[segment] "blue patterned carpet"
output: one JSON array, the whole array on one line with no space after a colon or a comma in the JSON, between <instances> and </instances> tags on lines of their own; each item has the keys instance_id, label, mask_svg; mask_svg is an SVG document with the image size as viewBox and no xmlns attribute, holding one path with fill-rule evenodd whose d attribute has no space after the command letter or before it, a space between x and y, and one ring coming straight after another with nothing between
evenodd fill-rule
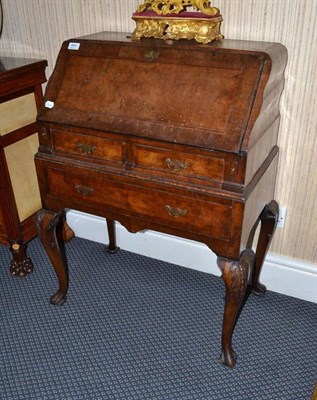
<instances>
[{"instance_id":1,"label":"blue patterned carpet","mask_svg":"<svg viewBox=\"0 0 317 400\"><path fill-rule=\"evenodd\" d=\"M61 308L50 305L48 299L57 287L56 278L37 238L29 244L29 253L35 264L35 273L23 279L9 277L8 268L10 256L7 248L0 246L1 322L0 365L0 398L6 400L115 399L134 400L158 399L223 400L310 400L317 375L317 305L269 292L262 298L250 297L243 310L235 330L233 345L238 354L237 368L231 370L216 362L219 355L223 307L224 287L221 279L209 275L123 251L113 255L105 254L103 245L76 238L67 244L70 279L68 302Z\"/></svg>"}]
</instances>

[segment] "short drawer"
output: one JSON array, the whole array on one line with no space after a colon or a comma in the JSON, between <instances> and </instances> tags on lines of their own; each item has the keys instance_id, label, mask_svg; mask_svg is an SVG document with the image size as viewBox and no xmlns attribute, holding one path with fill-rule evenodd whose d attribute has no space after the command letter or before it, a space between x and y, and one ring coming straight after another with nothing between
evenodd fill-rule
<instances>
[{"instance_id":1,"label":"short drawer","mask_svg":"<svg viewBox=\"0 0 317 400\"><path fill-rule=\"evenodd\" d=\"M53 146L55 151L78 156L78 155L96 160L101 160L117 162L122 162L122 142L100 137L93 136L84 134L53 129L51 131Z\"/></svg>"},{"instance_id":2,"label":"short drawer","mask_svg":"<svg viewBox=\"0 0 317 400\"><path fill-rule=\"evenodd\" d=\"M225 162L223 158L206 156L183 152L173 151L167 149L141 145L134 145L133 151L135 168L139 168L146 169L148 172L153 171L153 173L159 172L177 179L179 177L185 177L216 182L222 182L224 174L224 170Z\"/></svg>"},{"instance_id":3,"label":"short drawer","mask_svg":"<svg viewBox=\"0 0 317 400\"><path fill-rule=\"evenodd\" d=\"M46 170L46 192L48 196L62 200L66 207L80 210L82 205L114 212L136 217L167 226L197 233L224 240L229 240L232 211L231 202L227 201L223 204L212 201L208 201L208 196L204 200L187 195L171 193L167 191L148 187L136 184L124 183L117 181L115 176L94 172L88 174L84 172L80 173L65 174L62 170L51 168Z\"/></svg>"}]
</instances>

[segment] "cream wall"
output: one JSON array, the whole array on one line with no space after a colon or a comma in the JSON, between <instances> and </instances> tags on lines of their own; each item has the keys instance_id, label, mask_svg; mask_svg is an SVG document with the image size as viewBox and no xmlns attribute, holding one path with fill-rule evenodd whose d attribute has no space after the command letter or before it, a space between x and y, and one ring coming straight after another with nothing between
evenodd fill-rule
<instances>
[{"instance_id":1,"label":"cream wall","mask_svg":"<svg viewBox=\"0 0 317 400\"><path fill-rule=\"evenodd\" d=\"M282 119L279 142L281 151L276 194L276 199L287 211L285 228L277 230L271 250L276 253L317 263L317 171L316 167L317 145L317 0L215 0L212 4L220 8L224 19L222 30L226 38L281 42L287 47L289 54L289 61L286 73L286 85L281 104ZM47 76L51 74L61 43L66 39L104 30L132 32L134 24L130 17L140 0L121 0L117 1L103 0L2 0L4 16L4 25L0 45L0 56L11 56L45 58L49 64Z\"/></svg>"}]
</instances>

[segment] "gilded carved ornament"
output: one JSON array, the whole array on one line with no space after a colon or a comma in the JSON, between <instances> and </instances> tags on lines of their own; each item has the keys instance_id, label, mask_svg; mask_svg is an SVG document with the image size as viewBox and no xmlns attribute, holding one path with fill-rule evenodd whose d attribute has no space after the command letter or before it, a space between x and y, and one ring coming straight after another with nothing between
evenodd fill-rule
<instances>
[{"instance_id":1,"label":"gilded carved ornament","mask_svg":"<svg viewBox=\"0 0 317 400\"><path fill-rule=\"evenodd\" d=\"M221 40L223 37L220 31L220 27L222 19L219 9L210 5L210 1L198 0L145 0L137 9L132 17L136 23L136 28L132 35L132 39L139 39L143 37L151 37L168 40L192 39L205 44L215 40Z\"/></svg>"}]
</instances>

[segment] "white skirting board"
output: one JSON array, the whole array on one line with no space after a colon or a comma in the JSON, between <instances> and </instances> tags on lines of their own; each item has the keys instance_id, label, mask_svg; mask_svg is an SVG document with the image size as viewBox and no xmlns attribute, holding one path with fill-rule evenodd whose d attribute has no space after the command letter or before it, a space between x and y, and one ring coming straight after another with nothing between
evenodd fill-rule
<instances>
[{"instance_id":1,"label":"white skirting board","mask_svg":"<svg viewBox=\"0 0 317 400\"><path fill-rule=\"evenodd\" d=\"M116 222L117 245L122 249L158 259L193 269L213 274L219 276L220 272L216 264L216 258L215 254L211 252L209 248L203 244L189 240L167 235L152 231L146 231L135 234L131 234L122 226ZM269 290L301 299L317 303L317 265L300 260L269 253L266 258L262 271L261 278L261 283L265 284ZM76 236L101 243L108 244L108 235L105 220L99 217L73 210L67 211L67 220L69 225L74 231Z\"/></svg>"}]
</instances>

